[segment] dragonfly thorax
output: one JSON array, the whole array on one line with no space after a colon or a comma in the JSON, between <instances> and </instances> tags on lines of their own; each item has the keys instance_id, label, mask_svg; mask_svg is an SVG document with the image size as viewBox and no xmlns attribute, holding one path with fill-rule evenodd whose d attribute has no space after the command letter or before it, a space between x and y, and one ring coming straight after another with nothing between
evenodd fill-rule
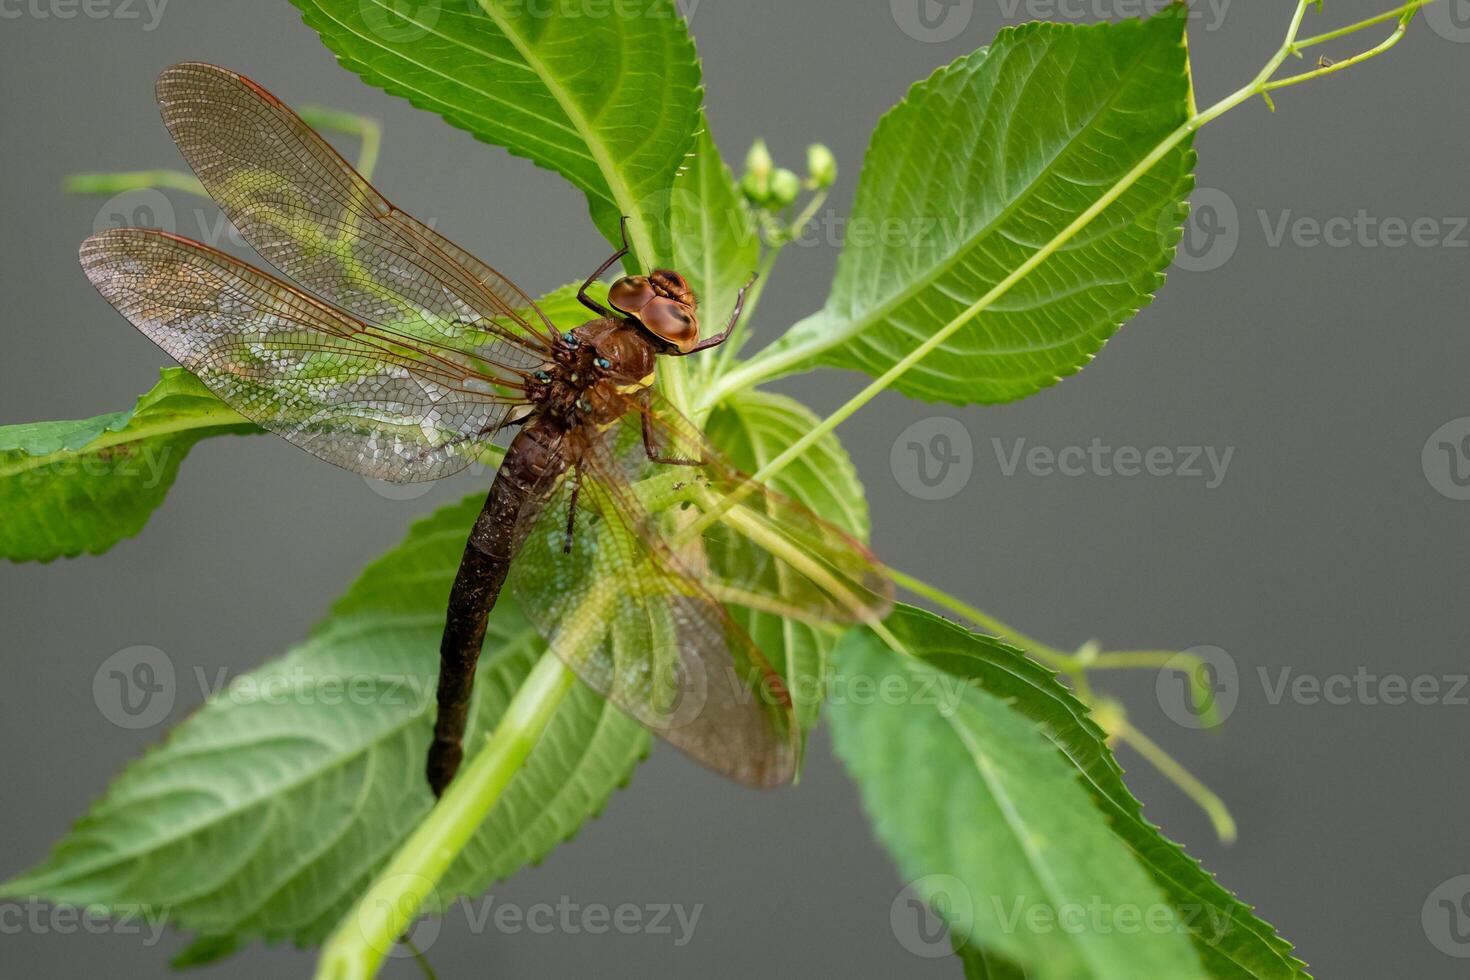
<instances>
[{"instance_id":1,"label":"dragonfly thorax","mask_svg":"<svg viewBox=\"0 0 1470 980\"><path fill-rule=\"evenodd\" d=\"M580 420L599 425L610 423L627 414L627 396L652 383L657 351L654 341L636 324L617 318L602 318L583 324L568 335L566 344L558 353L557 362L537 378L543 383L530 394L546 414L571 422Z\"/></svg>"}]
</instances>

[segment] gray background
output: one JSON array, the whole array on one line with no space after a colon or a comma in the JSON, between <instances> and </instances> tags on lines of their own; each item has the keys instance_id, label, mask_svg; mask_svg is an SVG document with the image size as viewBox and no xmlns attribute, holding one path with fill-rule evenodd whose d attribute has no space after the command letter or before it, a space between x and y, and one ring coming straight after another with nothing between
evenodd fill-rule
<instances>
[{"instance_id":1,"label":"gray background","mask_svg":"<svg viewBox=\"0 0 1470 980\"><path fill-rule=\"evenodd\" d=\"M1421 464L1421 447L1438 426L1467 415L1466 247L1343 247L1271 241L1263 229L1283 216L1449 219L1467 214L1466 31L1442 15L1439 33L1420 24L1395 53L1336 78L1280 93L1276 115L1248 104L1201 134L1200 186L1222 190L1237 210L1228 262L1194 239L1208 272L1181 271L1084 373L1018 405L951 410L885 397L839 430L871 493L877 552L1063 648L1097 637L1115 648L1221 646L1238 666L1237 704L1222 734L1199 733L1170 720L1147 672L1102 677L1137 723L1222 793L1240 820L1240 842L1223 848L1196 807L1127 749L1119 754L1148 813L1282 930L1322 977L1462 977L1466 964L1437 949L1420 918L1431 890L1470 869L1464 829L1466 705L1274 702L1258 673L1463 676L1470 504L1437 493ZM153 31L142 18L57 18L50 0L7 6L1 28L0 265L6 309L0 369L0 421L71 418L123 407L152 383L163 357L92 292L74 259L102 204L58 192L65 172L178 165L150 95L156 72L179 59L209 59L252 75L290 103L320 102L382 117L387 135L377 182L396 200L538 292L592 268L608 249L588 225L583 200L560 180L374 90L342 71L286 4L170 3ZM0 569L8 695L0 721L4 875L36 861L118 770L163 733L115 728L92 702L93 671L113 651L139 643L165 649L184 673L245 670L295 643L367 561L398 541L409 520L484 484L464 479L397 502L271 438L205 442L144 534L101 557ZM454 916L430 951L442 975L957 976L954 964L910 955L889 926L899 883L820 732L800 788L764 796L729 785L662 747L577 839L494 893L501 902L703 903L692 943L675 949L667 936L476 935ZM798 165L807 140L826 140L844 166L833 213L845 213L870 127L915 79L993 37L1016 4L977 0L961 33L939 44L909 37L885 1L702 0L693 11L715 134L733 161L761 134L781 161ZM1234 447L1228 475L1216 490L1188 477L1003 476L991 439L1061 448L1097 437L1113 445ZM0 973L17 976L156 975L180 940L25 929L3 935ZM1246 82L1279 41L1288 2L1204 10L1191 41L1201 102ZM959 495L928 503L904 491L913 471L890 466L890 448L907 425L936 414L957 417L973 438L973 477ZM770 286L756 329L766 338L821 304L838 249L791 248ZM206 976L306 975L311 953L255 945ZM828 372L781 385L819 410L836 406L860 379ZM1387 0L1335 0L1318 31L1382 10ZM176 197L181 232L195 234L195 201ZM169 720L181 718L200 697L183 688ZM1087 0L1084 15L1136 9ZM1428 931L1461 955L1437 918Z\"/></svg>"}]
</instances>

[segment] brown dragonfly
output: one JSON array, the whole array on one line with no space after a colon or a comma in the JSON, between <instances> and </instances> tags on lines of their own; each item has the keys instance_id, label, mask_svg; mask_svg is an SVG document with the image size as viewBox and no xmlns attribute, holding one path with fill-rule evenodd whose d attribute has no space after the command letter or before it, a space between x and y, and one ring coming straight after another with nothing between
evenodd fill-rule
<instances>
[{"instance_id":1,"label":"brown dragonfly","mask_svg":"<svg viewBox=\"0 0 1470 980\"><path fill-rule=\"evenodd\" d=\"M79 250L85 274L112 305L238 412L320 458L372 478L402 483L438 479L482 458L496 435L517 426L465 548L448 600L427 777L439 795L457 771L486 620L508 578L528 619L584 682L708 767L751 785L777 786L793 776L801 739L788 687L732 616L725 602L800 621L836 624L880 618L891 605L892 585L865 547L831 525L737 473L653 387L658 356L684 357L723 343L740 316L743 289L723 330L701 341L694 293L679 273L660 269L616 279L602 304L590 291L628 251L626 243L587 279L576 296L596 317L563 333L522 289L389 202L293 112L256 83L216 66L187 62L164 71L156 86L164 122L200 181L251 246L297 286L204 245L157 230L114 229L92 236Z\"/></svg>"}]
</instances>

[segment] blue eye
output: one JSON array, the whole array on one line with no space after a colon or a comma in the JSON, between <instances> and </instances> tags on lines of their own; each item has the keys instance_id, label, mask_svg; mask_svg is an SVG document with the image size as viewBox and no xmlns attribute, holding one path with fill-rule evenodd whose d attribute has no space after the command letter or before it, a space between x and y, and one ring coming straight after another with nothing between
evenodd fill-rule
<instances>
[{"instance_id":1,"label":"blue eye","mask_svg":"<svg viewBox=\"0 0 1470 980\"><path fill-rule=\"evenodd\" d=\"M573 332L569 331L563 334L563 341L570 347L574 347L578 346L578 341Z\"/></svg>"},{"instance_id":2,"label":"blue eye","mask_svg":"<svg viewBox=\"0 0 1470 980\"><path fill-rule=\"evenodd\" d=\"M610 369L612 363L606 358L602 357L598 357L595 361L596 366L602 369Z\"/></svg>"},{"instance_id":3,"label":"blue eye","mask_svg":"<svg viewBox=\"0 0 1470 980\"><path fill-rule=\"evenodd\" d=\"M545 382L550 380L550 373L544 370L538 370L533 375L536 380Z\"/></svg>"}]
</instances>

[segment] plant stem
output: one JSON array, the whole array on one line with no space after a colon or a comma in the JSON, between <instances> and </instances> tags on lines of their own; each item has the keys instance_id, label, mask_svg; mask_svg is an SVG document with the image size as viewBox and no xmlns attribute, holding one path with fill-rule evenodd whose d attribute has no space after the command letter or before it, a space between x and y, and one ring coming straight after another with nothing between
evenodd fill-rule
<instances>
[{"instance_id":1,"label":"plant stem","mask_svg":"<svg viewBox=\"0 0 1470 980\"><path fill-rule=\"evenodd\" d=\"M155 188L177 190L202 196L208 196L203 186L193 174L178 170L157 169L129 172L110 172L70 174L63 178L63 191L70 194L89 195L115 194L134 190Z\"/></svg>"},{"instance_id":2,"label":"plant stem","mask_svg":"<svg viewBox=\"0 0 1470 980\"><path fill-rule=\"evenodd\" d=\"M1237 828L1234 819L1222 799L1194 776L1163 749L1131 724L1120 718L1115 720L1110 728L1111 734L1130 746L1178 787L1205 812L1221 842L1229 844L1236 840Z\"/></svg>"},{"instance_id":3,"label":"plant stem","mask_svg":"<svg viewBox=\"0 0 1470 980\"><path fill-rule=\"evenodd\" d=\"M66 193L90 195L115 194L127 191L152 188L175 190L206 197L208 193L194 174L182 170L156 169L126 172L78 173L63 178L63 189ZM370 180L379 158L382 132L380 123L372 118L319 106L303 106L298 115L314 129L339 132L359 139L359 154L355 169L366 179Z\"/></svg>"},{"instance_id":4,"label":"plant stem","mask_svg":"<svg viewBox=\"0 0 1470 980\"><path fill-rule=\"evenodd\" d=\"M359 153L355 169L366 179L371 180L379 157L382 133L381 125L376 119L317 105L305 105L298 111L301 118L314 129L332 131L354 136L359 140Z\"/></svg>"},{"instance_id":5,"label":"plant stem","mask_svg":"<svg viewBox=\"0 0 1470 980\"><path fill-rule=\"evenodd\" d=\"M364 980L374 976L400 936L406 932L426 900L433 896L438 882L486 817L535 745L573 684L574 676L553 653L545 652L517 691L484 748L471 759L426 818L419 824L324 946L316 975L319 980Z\"/></svg>"},{"instance_id":6,"label":"plant stem","mask_svg":"<svg viewBox=\"0 0 1470 980\"><path fill-rule=\"evenodd\" d=\"M1213 700L1203 700L1197 686L1202 680L1195 668L1204 661L1191 654L1160 651L1133 651L1116 654L1099 653L1088 643L1075 654L1067 654L1025 634L956 597L902 572L889 568L890 576L899 586L943 606L1025 650L1027 654L1068 676L1078 700L1085 704L1106 733L1130 745L1203 810L1222 842L1229 843L1235 839L1235 823L1222 799L1150 739L1131 726L1121 705L1109 699L1099 699L1094 693L1086 673L1092 668L1158 667L1187 658L1195 701L1213 711ZM886 630L878 634L895 652L906 653ZM1218 725L1218 719L1205 715L1206 725Z\"/></svg>"}]
</instances>

